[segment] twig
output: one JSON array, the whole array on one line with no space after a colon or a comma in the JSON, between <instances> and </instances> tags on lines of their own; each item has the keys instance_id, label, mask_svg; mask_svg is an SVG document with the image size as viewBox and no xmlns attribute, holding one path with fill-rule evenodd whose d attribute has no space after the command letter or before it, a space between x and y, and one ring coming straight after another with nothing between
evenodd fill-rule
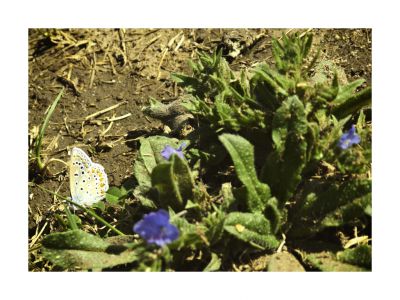
<instances>
[{"instance_id":1,"label":"twig","mask_svg":"<svg viewBox=\"0 0 400 300\"><path fill-rule=\"evenodd\" d=\"M158 69L157 80L159 80L161 75L161 66L167 53L168 53L169 49L167 46L163 51L163 52L160 62L158 66Z\"/></svg>"},{"instance_id":2,"label":"twig","mask_svg":"<svg viewBox=\"0 0 400 300\"><path fill-rule=\"evenodd\" d=\"M72 71L73 67L73 65L74 64L70 63L69 62L68 69L69 67L67 75L67 80L71 80Z\"/></svg>"},{"instance_id":3,"label":"twig","mask_svg":"<svg viewBox=\"0 0 400 300\"><path fill-rule=\"evenodd\" d=\"M84 120L86 121L91 119L95 117L105 113L114 109L122 105L127 103L127 101L123 101L123 102L116 104L105 109L97 112L86 117L85 118Z\"/></svg>"},{"instance_id":4,"label":"twig","mask_svg":"<svg viewBox=\"0 0 400 300\"><path fill-rule=\"evenodd\" d=\"M116 80L114 79L110 80L109 81L107 80L99 80L103 83L110 84L115 84L116 82Z\"/></svg>"},{"instance_id":5,"label":"twig","mask_svg":"<svg viewBox=\"0 0 400 300\"><path fill-rule=\"evenodd\" d=\"M143 48L139 50L137 55L135 56L134 60L139 58L139 57L143 51L153 44L155 42L161 37L161 35L157 35L157 36L150 40Z\"/></svg>"},{"instance_id":6,"label":"twig","mask_svg":"<svg viewBox=\"0 0 400 300\"><path fill-rule=\"evenodd\" d=\"M31 241L29 245L29 249L33 249L32 248L42 234L45 228L47 227L48 223L47 221L42 228L39 233L35 234L35 236L33 236Z\"/></svg>"},{"instance_id":7,"label":"twig","mask_svg":"<svg viewBox=\"0 0 400 300\"><path fill-rule=\"evenodd\" d=\"M307 29L306 31L299 35L299 38L303 37L305 35L313 29L311 28Z\"/></svg>"},{"instance_id":8,"label":"twig","mask_svg":"<svg viewBox=\"0 0 400 300\"><path fill-rule=\"evenodd\" d=\"M125 34L125 29L119 29L118 32L121 43L122 51L123 49L124 63L124 67L127 62L130 68L132 68L131 64L128 58L128 54L126 45Z\"/></svg>"},{"instance_id":9,"label":"twig","mask_svg":"<svg viewBox=\"0 0 400 300\"><path fill-rule=\"evenodd\" d=\"M290 32L294 30L294 28L292 28L288 30L285 34L286 35L290 33ZM282 35L281 37L277 40L281 40L282 39Z\"/></svg>"},{"instance_id":10,"label":"twig","mask_svg":"<svg viewBox=\"0 0 400 300\"><path fill-rule=\"evenodd\" d=\"M113 75L117 75L116 69L115 69L112 58L110 54L111 53L107 53L107 55L109 59L111 67L113 74Z\"/></svg>"},{"instance_id":11,"label":"twig","mask_svg":"<svg viewBox=\"0 0 400 300\"><path fill-rule=\"evenodd\" d=\"M46 165L47 165L51 162L52 162L56 161L54 162L59 162L63 164L68 167L68 163L67 163L64 161L59 159L53 158L49 159L49 160Z\"/></svg>"},{"instance_id":12,"label":"twig","mask_svg":"<svg viewBox=\"0 0 400 300\"><path fill-rule=\"evenodd\" d=\"M180 48L183 43L185 39L185 37L183 34L180 40L174 50L174 52L177 52L179 48Z\"/></svg>"},{"instance_id":13,"label":"twig","mask_svg":"<svg viewBox=\"0 0 400 300\"><path fill-rule=\"evenodd\" d=\"M70 136L71 134L70 130L67 124L67 120L66 122L67 117L66 117L62 120L64 120L64 124L67 132Z\"/></svg>"},{"instance_id":14,"label":"twig","mask_svg":"<svg viewBox=\"0 0 400 300\"><path fill-rule=\"evenodd\" d=\"M278 248L276 251L276 253L278 253L282 252L283 246L284 246L286 242L286 238L285 234L282 233L282 235L283 239Z\"/></svg>"},{"instance_id":15,"label":"twig","mask_svg":"<svg viewBox=\"0 0 400 300\"><path fill-rule=\"evenodd\" d=\"M161 67L166 55L171 48L174 42L182 33L182 31L179 32L179 33L172 38L170 40L165 48L164 48L162 56L160 62L158 66L158 72L157 79L158 81L161 75ZM177 46L179 49L180 44ZM182 40L181 38L181 42L183 42ZM181 37L184 38L184 36Z\"/></svg>"},{"instance_id":16,"label":"twig","mask_svg":"<svg viewBox=\"0 0 400 300\"><path fill-rule=\"evenodd\" d=\"M101 131L100 136L104 136L111 128L113 124L113 122L110 122L109 126L102 132Z\"/></svg>"},{"instance_id":17,"label":"twig","mask_svg":"<svg viewBox=\"0 0 400 300\"><path fill-rule=\"evenodd\" d=\"M91 63L91 74L90 79L89 88L93 88L92 87L93 84L96 71L96 66L97 64L96 55L94 51L93 56Z\"/></svg>"},{"instance_id":18,"label":"twig","mask_svg":"<svg viewBox=\"0 0 400 300\"><path fill-rule=\"evenodd\" d=\"M122 116L117 117L113 117L109 119L106 119L105 122L112 122L121 120L129 117L130 115L131 117L131 113L128 113Z\"/></svg>"}]
</instances>

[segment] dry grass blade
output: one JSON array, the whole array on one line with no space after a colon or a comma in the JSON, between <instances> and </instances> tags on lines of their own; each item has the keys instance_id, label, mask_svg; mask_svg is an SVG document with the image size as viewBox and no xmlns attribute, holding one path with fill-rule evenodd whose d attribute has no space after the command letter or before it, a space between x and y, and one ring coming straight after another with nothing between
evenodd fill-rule
<instances>
[{"instance_id":1,"label":"dry grass blade","mask_svg":"<svg viewBox=\"0 0 400 300\"><path fill-rule=\"evenodd\" d=\"M127 103L127 101L122 101L124 102L119 103L102 110L92 114L84 118L86 119L83 120L87 121L92 119L98 116L114 109L122 105Z\"/></svg>"}]
</instances>

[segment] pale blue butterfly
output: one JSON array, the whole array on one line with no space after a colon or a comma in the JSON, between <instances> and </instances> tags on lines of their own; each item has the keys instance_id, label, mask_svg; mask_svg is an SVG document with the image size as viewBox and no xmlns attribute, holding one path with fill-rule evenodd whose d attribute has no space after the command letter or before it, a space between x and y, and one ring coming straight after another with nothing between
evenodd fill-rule
<instances>
[{"instance_id":1,"label":"pale blue butterfly","mask_svg":"<svg viewBox=\"0 0 400 300\"><path fill-rule=\"evenodd\" d=\"M108 183L108 179L103 167L100 164L94 163L84 151L76 147L71 150L70 171L70 186L72 201L83 206L90 206L104 198L105 194L109 187Z\"/></svg>"}]
</instances>

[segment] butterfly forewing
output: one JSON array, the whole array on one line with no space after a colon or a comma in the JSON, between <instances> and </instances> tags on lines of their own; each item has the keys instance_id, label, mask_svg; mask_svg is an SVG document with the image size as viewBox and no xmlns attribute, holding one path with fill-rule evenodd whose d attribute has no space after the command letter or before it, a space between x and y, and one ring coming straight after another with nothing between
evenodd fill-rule
<instances>
[{"instance_id":1,"label":"butterfly forewing","mask_svg":"<svg viewBox=\"0 0 400 300\"><path fill-rule=\"evenodd\" d=\"M90 206L104 198L105 193L108 189L108 179L103 167L99 164L92 162L85 152L78 148L73 148L71 153L70 170L70 187L72 200L77 203L86 206Z\"/></svg>"}]
</instances>

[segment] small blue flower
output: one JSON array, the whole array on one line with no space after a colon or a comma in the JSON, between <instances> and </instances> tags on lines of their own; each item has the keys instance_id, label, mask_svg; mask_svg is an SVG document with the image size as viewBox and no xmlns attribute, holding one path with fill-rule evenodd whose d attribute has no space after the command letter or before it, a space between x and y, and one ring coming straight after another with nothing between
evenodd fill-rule
<instances>
[{"instance_id":1,"label":"small blue flower","mask_svg":"<svg viewBox=\"0 0 400 300\"><path fill-rule=\"evenodd\" d=\"M352 125L351 129L347 132L343 134L342 135L339 140L338 145L342 150L344 150L348 148L354 144L358 144L361 140L360 136L355 132L355 125Z\"/></svg>"},{"instance_id":2,"label":"small blue flower","mask_svg":"<svg viewBox=\"0 0 400 300\"><path fill-rule=\"evenodd\" d=\"M167 144L161 152L162 157L167 160L169 160L172 155L175 154L179 156L179 157L183 159L184 158L183 149L186 145L185 141L184 143L182 143L180 147L177 149L174 148Z\"/></svg>"},{"instance_id":3,"label":"small blue flower","mask_svg":"<svg viewBox=\"0 0 400 300\"><path fill-rule=\"evenodd\" d=\"M169 223L169 215L167 211L161 209L159 210L145 215L142 220L139 221L134 225L133 230L137 233L150 244L155 244L161 247L166 244L170 243L178 238L179 234L178 228L173 225Z\"/></svg>"}]
</instances>

